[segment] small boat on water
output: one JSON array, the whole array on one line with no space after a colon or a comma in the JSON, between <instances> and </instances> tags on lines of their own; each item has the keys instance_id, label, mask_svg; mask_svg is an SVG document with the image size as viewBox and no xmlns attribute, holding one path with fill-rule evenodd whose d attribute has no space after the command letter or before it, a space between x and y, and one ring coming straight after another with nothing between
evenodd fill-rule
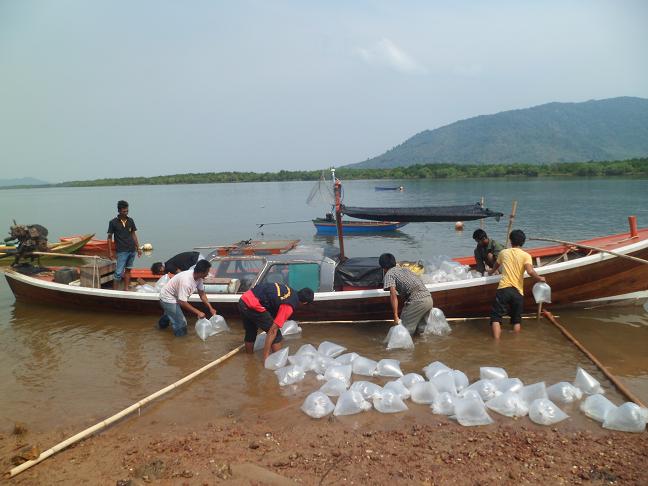
<instances>
[{"instance_id":1,"label":"small boat on water","mask_svg":"<svg viewBox=\"0 0 648 486\"><path fill-rule=\"evenodd\" d=\"M108 245L109 243L107 239L100 239L92 238L87 241L85 245L79 249L78 253L86 255L108 255ZM84 235L74 235L61 237L58 239L63 243L74 241L83 236Z\"/></svg>"},{"instance_id":2,"label":"small boat on water","mask_svg":"<svg viewBox=\"0 0 648 486\"><path fill-rule=\"evenodd\" d=\"M404 187L402 186L375 186L375 190L378 191L404 191Z\"/></svg>"},{"instance_id":3,"label":"small boat on water","mask_svg":"<svg viewBox=\"0 0 648 486\"><path fill-rule=\"evenodd\" d=\"M408 223L393 221L361 221L342 220L343 234L360 234L380 232L392 232L406 225ZM331 218L317 218L312 220L318 234L323 235L337 235L337 226L335 220Z\"/></svg>"},{"instance_id":4,"label":"small boat on water","mask_svg":"<svg viewBox=\"0 0 648 486\"><path fill-rule=\"evenodd\" d=\"M64 241L62 240L55 243L48 243L47 248L47 253L72 254L77 252L82 248L94 237L94 234L87 234L83 235L78 235L70 238ZM0 250L0 258L8 256L12 256L16 254L16 246L3 246Z\"/></svg>"},{"instance_id":5,"label":"small boat on water","mask_svg":"<svg viewBox=\"0 0 648 486\"><path fill-rule=\"evenodd\" d=\"M295 314L295 319L308 321L387 320L392 316L388 292L383 291L378 270L371 285L355 286L342 278L343 265L332 251L319 247L295 246L283 253L262 255L241 251L218 255L217 250L208 257L212 264L212 270L206 282L206 291L210 302L224 317L238 317L237 303L242 292L261 282L283 282L297 288L308 286L315 290L315 301L312 305L300 307ZM538 274L546 277L552 289L552 307L648 290L648 265L625 256L648 259L648 228L577 242L581 245L558 245L526 250L532 255ZM79 280L64 284L54 282L54 272L35 273L18 269L6 269L5 277L17 300L40 304L87 310L160 314L157 292L133 292L82 286ZM438 307L449 317L487 316L501 276L496 275L426 285ZM535 308L531 291L532 279L525 278L525 309L529 311ZM150 271L133 269L133 277L155 279ZM474 264L473 256L454 259L463 264ZM192 304L201 305L199 297L195 295L189 298ZM607 250L601 251L583 248L586 246Z\"/></svg>"}]
</instances>

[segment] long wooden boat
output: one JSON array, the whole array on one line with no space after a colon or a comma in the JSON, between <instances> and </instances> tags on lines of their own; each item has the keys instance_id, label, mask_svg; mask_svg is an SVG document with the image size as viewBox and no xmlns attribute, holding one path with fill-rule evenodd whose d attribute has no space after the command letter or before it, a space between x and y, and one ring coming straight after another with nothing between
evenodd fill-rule
<instances>
[{"instance_id":1,"label":"long wooden boat","mask_svg":"<svg viewBox=\"0 0 648 486\"><path fill-rule=\"evenodd\" d=\"M369 233L395 231L408 223L393 221L358 221L342 220L343 234L352 234ZM335 221L328 220L324 218L315 218L313 222L318 234L327 235L337 235L337 226Z\"/></svg>"},{"instance_id":2,"label":"long wooden boat","mask_svg":"<svg viewBox=\"0 0 648 486\"><path fill-rule=\"evenodd\" d=\"M313 305L299 307L295 319L319 321L364 320L385 320L391 317L389 294L381 289L349 290L335 290L335 270L337 262L322 253L303 251L299 247L284 254L272 255L246 255L214 257L212 262L217 283L229 283L207 291L209 299L218 312L226 317L238 317L237 303L241 292L258 283L281 281L282 273L277 270L287 270L283 275L297 279L286 283L317 289ZM607 253L582 250L573 247L560 245L536 250L536 272L546 277L552 289L552 307L588 300L648 290L648 264ZM128 292L103 288L84 288L77 283L63 284L52 282L52 275L30 276L8 268L4 274L17 300L23 300L35 304L48 304L69 308L159 314L158 293ZM437 307L441 308L448 317L488 316L500 276L485 277L427 285ZM633 235L625 233L579 242L584 245L595 246L624 255L648 259L648 227ZM525 310L530 311L536 307L531 294L532 280L525 278ZM239 293L221 293L225 287L229 289L234 281ZM201 305L198 296L193 295L189 301Z\"/></svg>"},{"instance_id":3,"label":"long wooden boat","mask_svg":"<svg viewBox=\"0 0 648 486\"><path fill-rule=\"evenodd\" d=\"M79 235L75 237L72 237L65 241L61 241L53 243L49 243L48 246L47 252L52 253L67 254L71 254L75 253L86 245L94 236L94 234L87 234L85 235ZM8 247L5 252L0 253L0 257L11 256L15 255L16 251L16 247Z\"/></svg>"},{"instance_id":4,"label":"long wooden boat","mask_svg":"<svg viewBox=\"0 0 648 486\"><path fill-rule=\"evenodd\" d=\"M107 239L97 239L93 237L84 244L78 251L79 254L90 255L107 255L109 247L108 248L109 243ZM85 235L74 235L61 237L58 239L63 243L71 242L76 240L80 237L87 236Z\"/></svg>"}]
</instances>

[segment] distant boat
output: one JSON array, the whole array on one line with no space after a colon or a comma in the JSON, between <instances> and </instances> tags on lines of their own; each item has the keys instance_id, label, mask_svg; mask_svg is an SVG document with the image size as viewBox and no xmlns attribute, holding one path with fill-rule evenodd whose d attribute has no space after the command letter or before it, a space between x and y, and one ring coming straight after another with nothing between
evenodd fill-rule
<instances>
[{"instance_id":1,"label":"distant boat","mask_svg":"<svg viewBox=\"0 0 648 486\"><path fill-rule=\"evenodd\" d=\"M406 222L388 221L356 221L342 220L343 234L375 233L373 232L388 232L397 230L407 224ZM322 218L317 218L312 221L316 228L318 234L337 235L337 228L335 220Z\"/></svg>"},{"instance_id":2,"label":"distant boat","mask_svg":"<svg viewBox=\"0 0 648 486\"><path fill-rule=\"evenodd\" d=\"M375 186L375 190L378 191L404 191L404 187L402 186Z\"/></svg>"}]
</instances>

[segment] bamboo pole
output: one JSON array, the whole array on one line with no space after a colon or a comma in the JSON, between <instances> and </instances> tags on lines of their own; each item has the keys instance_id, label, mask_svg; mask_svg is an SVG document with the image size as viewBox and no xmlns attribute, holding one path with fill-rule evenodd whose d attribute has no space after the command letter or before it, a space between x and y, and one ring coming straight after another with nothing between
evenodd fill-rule
<instances>
[{"instance_id":1,"label":"bamboo pole","mask_svg":"<svg viewBox=\"0 0 648 486\"><path fill-rule=\"evenodd\" d=\"M480 205L482 209L484 208L485 200L484 196L482 196L480 200ZM480 221L480 228L483 229L484 227L484 219L486 218L481 218Z\"/></svg>"},{"instance_id":2,"label":"bamboo pole","mask_svg":"<svg viewBox=\"0 0 648 486\"><path fill-rule=\"evenodd\" d=\"M512 204L512 208L511 213L509 217L509 221L507 231L506 237L505 241L506 247L510 247L509 237L512 230L512 226L515 219L517 208L517 200L514 200Z\"/></svg>"},{"instance_id":3,"label":"bamboo pole","mask_svg":"<svg viewBox=\"0 0 648 486\"><path fill-rule=\"evenodd\" d=\"M228 353L215 360L172 384L148 396L114 415L95 425L86 429L54 446L40 454L38 458L26 462L12 469L4 475L9 478L12 477L37 464L72 444L77 442L104 428L140 408L144 405L176 388L229 358L239 352L245 345L241 345Z\"/></svg>"},{"instance_id":4,"label":"bamboo pole","mask_svg":"<svg viewBox=\"0 0 648 486\"><path fill-rule=\"evenodd\" d=\"M597 247L592 246L588 245L584 245L579 243L555 239L547 238L541 238L537 237L535 238L529 238L529 240L539 241L543 241L559 243L570 246L574 246L586 249L598 251L603 253L607 253L618 257L623 258L629 259L641 263L648 264L648 260L647 260L629 255L627 255Z\"/></svg>"},{"instance_id":5,"label":"bamboo pole","mask_svg":"<svg viewBox=\"0 0 648 486\"><path fill-rule=\"evenodd\" d=\"M33 255L44 256L49 256L63 258L70 258L91 259L101 259L102 257L95 255L87 255L67 254L63 253L43 252L31 252L24 255L27 256Z\"/></svg>"},{"instance_id":6,"label":"bamboo pole","mask_svg":"<svg viewBox=\"0 0 648 486\"><path fill-rule=\"evenodd\" d=\"M600 370L616 387L623 395L631 401L642 407L646 407L639 398L634 395L631 391L612 374L608 371L606 367L573 336L567 329L562 326L548 310L544 310L543 315L556 327L560 330L562 334L566 337L596 365Z\"/></svg>"}]
</instances>

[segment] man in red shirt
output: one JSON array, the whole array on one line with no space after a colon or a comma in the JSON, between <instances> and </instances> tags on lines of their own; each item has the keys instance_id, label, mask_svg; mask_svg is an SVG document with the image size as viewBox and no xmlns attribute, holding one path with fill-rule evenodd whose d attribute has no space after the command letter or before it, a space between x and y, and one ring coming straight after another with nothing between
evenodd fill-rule
<instances>
[{"instance_id":1,"label":"man in red shirt","mask_svg":"<svg viewBox=\"0 0 648 486\"><path fill-rule=\"evenodd\" d=\"M245 347L247 353L252 353L259 328L267 333L263 355L264 361L269 355L271 350L276 353L281 347L282 336L280 329L300 304L308 304L313 302L314 296L313 290L307 287L297 291L283 284L277 283L262 283L244 293L239 301L239 308L245 328Z\"/></svg>"}]
</instances>

